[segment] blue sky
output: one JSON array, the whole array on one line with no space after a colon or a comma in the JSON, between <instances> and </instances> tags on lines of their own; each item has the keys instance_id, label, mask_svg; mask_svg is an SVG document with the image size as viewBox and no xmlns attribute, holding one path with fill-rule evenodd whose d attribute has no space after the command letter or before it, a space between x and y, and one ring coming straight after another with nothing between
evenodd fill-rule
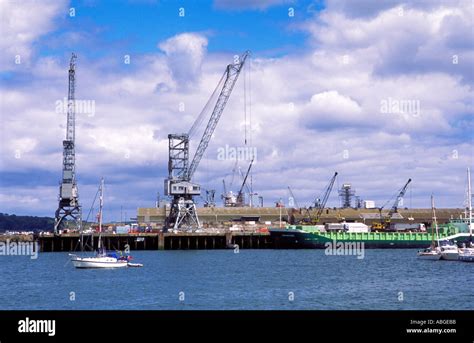
<instances>
[{"instance_id":1,"label":"blue sky","mask_svg":"<svg viewBox=\"0 0 474 343\"><path fill-rule=\"evenodd\" d=\"M79 54L86 54L94 57L109 54L113 51L119 51L131 53L151 53L156 51L157 43L178 33L187 32L203 32L210 38L209 52L236 51L250 50L254 53L273 57L280 56L293 50L300 49L309 35L296 27L298 23L313 16L314 12L323 8L323 3L312 4L311 1L302 1L291 4L281 4L259 10L246 8L230 9L216 7L212 1L136 1L118 1L113 4L105 1L73 1L72 5L76 11L76 17L72 19L65 13L57 30L44 37L55 39L63 34L73 33L79 30L93 32L91 44L105 43L109 49L95 49L91 51L89 46L74 46ZM51 48L47 43L39 48L39 53L45 55L60 52L66 44ZM295 13L294 28L289 21L288 7L294 8ZM184 9L184 16L179 16L180 9ZM310 5L312 10L307 12Z\"/></svg>"},{"instance_id":2,"label":"blue sky","mask_svg":"<svg viewBox=\"0 0 474 343\"><path fill-rule=\"evenodd\" d=\"M138 207L153 206L158 191L162 194L167 162L167 133L187 131L213 91L225 67L235 55L251 49L252 55L236 86L211 143L195 176L205 189L216 189L219 203L223 177L230 183L234 161L218 159L217 151L227 145L234 148L243 147L245 131L258 155L253 174L253 187L270 207L278 198L288 199L287 186L291 186L299 203L307 205L320 194L335 170L339 172L338 186L350 181L362 198L383 205L409 178L413 179L407 202L416 207L429 207L429 196L434 192L439 207L462 207L465 201L466 167L473 167L473 111L474 49L472 13L471 1L344 1L226 0L204 1L14 1L0 3L3 14L0 39L0 110L0 212L53 216L57 202L65 121L64 115L55 112L55 102L67 96L67 69L71 51L77 54L77 98L95 101L95 112L77 114L77 168L80 198L87 213L101 176L106 178L108 220L119 219L121 206L132 217ZM398 105L413 104L410 108L383 110L382 104L390 99ZM335 191L329 201L329 206L337 206L339 202ZM124 64L124 55L131 55L131 64ZM247 97L247 116L243 111L245 93ZM248 161L240 161L239 166L246 170ZM69 17L70 8L75 8L75 17ZM185 12L184 18L179 16L181 6ZM14 63L18 55L22 63Z\"/></svg>"}]
</instances>

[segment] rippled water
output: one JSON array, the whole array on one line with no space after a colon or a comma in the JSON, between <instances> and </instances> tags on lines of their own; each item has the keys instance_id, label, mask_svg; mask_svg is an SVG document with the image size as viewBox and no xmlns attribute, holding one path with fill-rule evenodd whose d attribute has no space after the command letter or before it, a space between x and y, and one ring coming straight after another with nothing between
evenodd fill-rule
<instances>
[{"instance_id":1,"label":"rippled water","mask_svg":"<svg viewBox=\"0 0 474 343\"><path fill-rule=\"evenodd\" d=\"M66 253L42 253L36 261L26 257L0 256L0 309L390 309L474 309L474 263L417 260L415 250L367 250L363 260L352 256L325 256L323 250L241 250L237 254L232 250L214 250L210 251L137 251L132 253L136 262L144 263L144 268L128 268L113 270L79 270L72 266Z\"/></svg>"}]
</instances>

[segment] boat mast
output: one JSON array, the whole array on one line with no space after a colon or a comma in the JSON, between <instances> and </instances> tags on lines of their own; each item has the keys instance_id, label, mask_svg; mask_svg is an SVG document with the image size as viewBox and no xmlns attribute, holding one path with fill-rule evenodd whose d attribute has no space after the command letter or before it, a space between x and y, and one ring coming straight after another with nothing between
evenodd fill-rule
<instances>
[{"instance_id":1,"label":"boat mast","mask_svg":"<svg viewBox=\"0 0 474 343\"><path fill-rule=\"evenodd\" d=\"M98 217L99 223L99 237L98 248L100 251L101 247L101 242L102 224L102 220L103 202L103 192L104 184L104 180L102 177L100 185L99 205L99 219Z\"/></svg>"},{"instance_id":2,"label":"boat mast","mask_svg":"<svg viewBox=\"0 0 474 343\"><path fill-rule=\"evenodd\" d=\"M435 210L434 203L434 198L433 200L433 204L434 218L436 233L436 238L438 246L439 247L440 247L439 234L439 230L438 226L437 221Z\"/></svg>"},{"instance_id":3,"label":"boat mast","mask_svg":"<svg viewBox=\"0 0 474 343\"><path fill-rule=\"evenodd\" d=\"M431 195L431 204L433 216L433 223L431 228L432 234L432 245L433 249L435 247L434 240L434 235L433 224L436 230L436 233L438 244L439 247L439 238L437 221L436 214L435 210L434 197L435 196Z\"/></svg>"},{"instance_id":4,"label":"boat mast","mask_svg":"<svg viewBox=\"0 0 474 343\"><path fill-rule=\"evenodd\" d=\"M468 188L468 202L469 218L468 223L470 236L472 236L472 195L471 184L470 169L468 166L467 170Z\"/></svg>"}]
</instances>

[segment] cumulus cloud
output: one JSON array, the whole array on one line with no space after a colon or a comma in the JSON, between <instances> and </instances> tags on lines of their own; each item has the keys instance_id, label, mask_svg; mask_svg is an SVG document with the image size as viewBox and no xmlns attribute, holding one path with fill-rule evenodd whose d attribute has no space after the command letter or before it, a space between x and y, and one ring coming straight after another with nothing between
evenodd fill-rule
<instances>
[{"instance_id":1,"label":"cumulus cloud","mask_svg":"<svg viewBox=\"0 0 474 343\"><path fill-rule=\"evenodd\" d=\"M314 94L307 105L303 108L301 119L304 123L312 126L324 122L326 126L329 123L335 123L347 125L355 125L361 121L360 115L362 111L358 103L349 97L340 94L336 91L332 90Z\"/></svg>"},{"instance_id":2,"label":"cumulus cloud","mask_svg":"<svg viewBox=\"0 0 474 343\"><path fill-rule=\"evenodd\" d=\"M195 33L183 33L172 37L159 44L160 49L166 53L168 66L169 66L171 73L178 86L185 87L191 86L197 82L201 74L201 68L203 60L205 56L208 42L207 38L201 34Z\"/></svg>"},{"instance_id":3,"label":"cumulus cloud","mask_svg":"<svg viewBox=\"0 0 474 343\"><path fill-rule=\"evenodd\" d=\"M459 75L462 79L473 81L474 73L472 66L474 62L473 50L474 46L473 40L459 38L471 35L474 29L473 15L474 10L468 2L462 2L458 5L454 2L442 2L443 6L437 6L430 10L425 10L421 8L414 8L401 4L379 13L375 16L370 18L348 17L344 11L324 11L318 21L312 20L307 23L306 28L311 34L315 43L319 46L345 54L355 59L364 59L372 61L372 71L382 76L392 74L423 73L438 71Z\"/></svg>"},{"instance_id":4,"label":"cumulus cloud","mask_svg":"<svg viewBox=\"0 0 474 343\"><path fill-rule=\"evenodd\" d=\"M350 1L342 0L327 0L326 7L329 11L344 13L345 16L353 18L357 17L362 18L367 18L376 16L381 12L402 5L407 8L415 8L427 11L447 5L456 7L469 2L469 0L421 0L417 1L395 0L377 0L379 1L365 0Z\"/></svg>"},{"instance_id":5,"label":"cumulus cloud","mask_svg":"<svg viewBox=\"0 0 474 343\"><path fill-rule=\"evenodd\" d=\"M0 32L1 37L0 42L0 49L2 53L0 56L0 70L13 70L15 67L16 57L18 54L21 63L29 64L33 51L33 45L38 38L52 30L54 27L53 21L66 9L66 1L57 1L53 0L41 1L14 1L2 0L0 4L1 21Z\"/></svg>"}]
</instances>

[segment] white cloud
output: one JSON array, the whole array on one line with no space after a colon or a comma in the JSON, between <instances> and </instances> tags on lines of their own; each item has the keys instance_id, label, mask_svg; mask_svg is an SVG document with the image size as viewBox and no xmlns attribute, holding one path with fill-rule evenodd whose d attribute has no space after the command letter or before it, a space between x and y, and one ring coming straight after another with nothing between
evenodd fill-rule
<instances>
[{"instance_id":1,"label":"white cloud","mask_svg":"<svg viewBox=\"0 0 474 343\"><path fill-rule=\"evenodd\" d=\"M316 124L322 120L329 122L349 123L349 125L353 125L360 121L361 109L358 103L349 97L340 94L336 91L332 90L315 94L311 97L310 102L304 107L301 119L305 123L312 125Z\"/></svg>"},{"instance_id":2,"label":"white cloud","mask_svg":"<svg viewBox=\"0 0 474 343\"><path fill-rule=\"evenodd\" d=\"M167 62L174 80L176 81L179 86L186 87L192 86L196 82L197 82L201 74L201 66L205 55L208 42L207 38L201 34L195 33L184 33L172 37L159 44L160 49L166 53L167 58Z\"/></svg>"},{"instance_id":3,"label":"white cloud","mask_svg":"<svg viewBox=\"0 0 474 343\"><path fill-rule=\"evenodd\" d=\"M19 55L21 59L21 64L29 64L32 56L33 49L32 45L36 42L38 38L52 30L54 27L54 21L61 12L66 10L66 1L47 0L43 1L16 1L2 0L0 3L1 24L0 29L0 49L2 53L0 56L0 70L13 70L16 68L15 61L16 56Z\"/></svg>"},{"instance_id":4,"label":"white cloud","mask_svg":"<svg viewBox=\"0 0 474 343\"><path fill-rule=\"evenodd\" d=\"M398 5L369 18L347 17L345 12L325 10L318 20L310 20L305 27L311 34L314 43L323 50L329 50L356 60L365 59L373 62L371 65L372 71L380 75L419 73L438 71L460 75L464 78L472 81L474 73L471 67L474 62L474 57L472 51L474 47L472 40L460 38L472 35L474 28L473 18L474 10L468 2L462 2L459 6L454 2L447 2L442 6L438 6L431 10L425 10L421 8L414 8L404 5ZM453 55L458 56L459 63L453 64Z\"/></svg>"}]
</instances>

